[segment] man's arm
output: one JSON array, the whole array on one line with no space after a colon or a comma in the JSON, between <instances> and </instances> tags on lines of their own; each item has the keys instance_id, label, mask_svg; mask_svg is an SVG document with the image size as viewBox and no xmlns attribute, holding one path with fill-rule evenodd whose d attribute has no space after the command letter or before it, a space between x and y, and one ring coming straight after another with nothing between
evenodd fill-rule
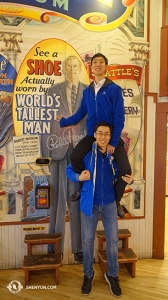
<instances>
[{"instance_id":1,"label":"man's arm","mask_svg":"<svg viewBox=\"0 0 168 300\"><path fill-rule=\"evenodd\" d=\"M113 148L114 151L115 149L118 144L121 134L122 131L124 127L125 115L124 102L123 100L121 88L118 86L114 92L114 93L112 96L113 114L113 128L112 137L109 143Z\"/></svg>"},{"instance_id":2,"label":"man's arm","mask_svg":"<svg viewBox=\"0 0 168 300\"><path fill-rule=\"evenodd\" d=\"M66 168L66 174L69 179L74 182L83 181L91 180L90 179L90 172L87 170L82 171L82 173L81 174L75 173L75 170L74 172L73 168L71 164Z\"/></svg>"},{"instance_id":3,"label":"man's arm","mask_svg":"<svg viewBox=\"0 0 168 300\"><path fill-rule=\"evenodd\" d=\"M76 113L68 118L64 118L63 116L59 115L58 115L56 119L59 123L60 121L60 127L65 127L70 125L74 125L80 122L87 114L87 109L84 101L83 98L81 104Z\"/></svg>"}]
</instances>

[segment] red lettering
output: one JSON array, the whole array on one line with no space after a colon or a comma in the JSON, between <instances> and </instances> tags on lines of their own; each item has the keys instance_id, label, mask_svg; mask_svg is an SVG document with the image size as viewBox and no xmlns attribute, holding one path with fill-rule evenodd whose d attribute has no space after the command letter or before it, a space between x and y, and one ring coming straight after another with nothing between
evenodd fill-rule
<instances>
[{"instance_id":1,"label":"red lettering","mask_svg":"<svg viewBox=\"0 0 168 300\"><path fill-rule=\"evenodd\" d=\"M27 65L29 68L31 70L26 72L30 75L32 75L34 72L34 67L31 65L35 62L34 61L33 59L29 59L27 62Z\"/></svg>"},{"instance_id":2,"label":"red lettering","mask_svg":"<svg viewBox=\"0 0 168 300\"><path fill-rule=\"evenodd\" d=\"M44 66L44 70L47 75L52 75L54 70L53 64L50 60L46 60L48 61L45 61Z\"/></svg>"},{"instance_id":3,"label":"red lettering","mask_svg":"<svg viewBox=\"0 0 168 300\"><path fill-rule=\"evenodd\" d=\"M44 61L42 60L35 60L35 74L38 75L44 75Z\"/></svg>"},{"instance_id":4,"label":"red lettering","mask_svg":"<svg viewBox=\"0 0 168 300\"><path fill-rule=\"evenodd\" d=\"M54 61L54 75L57 76L61 76L61 71L60 73L61 65L60 67L61 61Z\"/></svg>"},{"instance_id":5,"label":"red lettering","mask_svg":"<svg viewBox=\"0 0 168 300\"><path fill-rule=\"evenodd\" d=\"M51 60L42 61L44 60L36 60L30 59L27 61L27 65L29 69L27 72L29 76L30 75L34 74L37 75L43 75L45 74L49 76L50 75L54 74L56 76L61 76L61 70L60 72L61 66L60 67L61 61L56 61L52 62Z\"/></svg>"}]
</instances>

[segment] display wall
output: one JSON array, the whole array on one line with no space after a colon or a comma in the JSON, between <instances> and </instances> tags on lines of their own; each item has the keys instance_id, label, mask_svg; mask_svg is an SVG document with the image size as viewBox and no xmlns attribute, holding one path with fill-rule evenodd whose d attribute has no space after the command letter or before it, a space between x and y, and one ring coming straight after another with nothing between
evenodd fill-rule
<instances>
[{"instance_id":1,"label":"display wall","mask_svg":"<svg viewBox=\"0 0 168 300\"><path fill-rule=\"evenodd\" d=\"M70 204L68 199L78 186L67 179L64 171L69 162L69 148L73 149L82 137L86 135L85 119L77 125L61 129L56 121L57 113L67 117L71 115L79 108L83 90L94 78L90 70L90 58L99 51L108 57L109 64L106 76L121 86L124 100L125 112L125 125L122 135L131 165L134 178L133 190L123 196L122 203L126 210L126 219L139 219L145 217L145 183L143 171L144 141L144 92L145 66L148 61L147 55L149 51L146 34L147 29L146 25L147 7L145 1L116 1L76 1L46 1L6 1L0 3L0 20L1 24L0 37L0 156L0 221L3 226L11 224L17 225L21 223L22 231L31 231L35 228L34 232L60 232L70 240L67 246L65 239L62 239L61 249L67 247L74 252L73 245L72 231L74 231L73 212L77 212L76 222L80 221L79 203ZM70 69L75 69L76 80L79 86L75 108L73 112L68 105L66 85L69 70L65 67L68 60ZM51 158L51 163L47 166L37 164L37 158ZM39 227L37 222L44 225ZM54 93L52 87L55 87Z\"/></svg>"}]
</instances>

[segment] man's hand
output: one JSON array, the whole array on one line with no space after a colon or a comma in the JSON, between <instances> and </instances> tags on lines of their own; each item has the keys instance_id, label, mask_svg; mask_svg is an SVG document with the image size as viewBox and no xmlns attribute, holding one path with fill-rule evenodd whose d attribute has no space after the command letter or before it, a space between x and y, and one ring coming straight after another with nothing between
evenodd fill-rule
<instances>
[{"instance_id":1,"label":"man's hand","mask_svg":"<svg viewBox=\"0 0 168 300\"><path fill-rule=\"evenodd\" d=\"M116 148L108 144L107 147L107 153L110 153L112 155L114 153L115 149Z\"/></svg>"},{"instance_id":2,"label":"man's hand","mask_svg":"<svg viewBox=\"0 0 168 300\"><path fill-rule=\"evenodd\" d=\"M85 181L90 180L90 172L88 170L84 170L84 172L83 170L79 177L80 182L81 181Z\"/></svg>"},{"instance_id":3,"label":"man's hand","mask_svg":"<svg viewBox=\"0 0 168 300\"><path fill-rule=\"evenodd\" d=\"M131 184L133 183L134 178L130 175L126 174L125 176L122 176L122 178L126 183L130 185Z\"/></svg>"},{"instance_id":4,"label":"man's hand","mask_svg":"<svg viewBox=\"0 0 168 300\"><path fill-rule=\"evenodd\" d=\"M56 120L56 121L61 122L59 121L63 118L62 117L61 115L57 115Z\"/></svg>"}]
</instances>

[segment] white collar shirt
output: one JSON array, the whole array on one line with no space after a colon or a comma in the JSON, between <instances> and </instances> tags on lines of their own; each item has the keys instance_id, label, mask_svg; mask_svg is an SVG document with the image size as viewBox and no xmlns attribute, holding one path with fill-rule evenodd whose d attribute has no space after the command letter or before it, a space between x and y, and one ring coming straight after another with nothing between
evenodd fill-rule
<instances>
[{"instance_id":1,"label":"white collar shirt","mask_svg":"<svg viewBox=\"0 0 168 300\"><path fill-rule=\"evenodd\" d=\"M96 96L99 90L103 85L106 79L102 79L102 80L97 83L99 84L96 84L95 80L94 83L95 94Z\"/></svg>"}]
</instances>

